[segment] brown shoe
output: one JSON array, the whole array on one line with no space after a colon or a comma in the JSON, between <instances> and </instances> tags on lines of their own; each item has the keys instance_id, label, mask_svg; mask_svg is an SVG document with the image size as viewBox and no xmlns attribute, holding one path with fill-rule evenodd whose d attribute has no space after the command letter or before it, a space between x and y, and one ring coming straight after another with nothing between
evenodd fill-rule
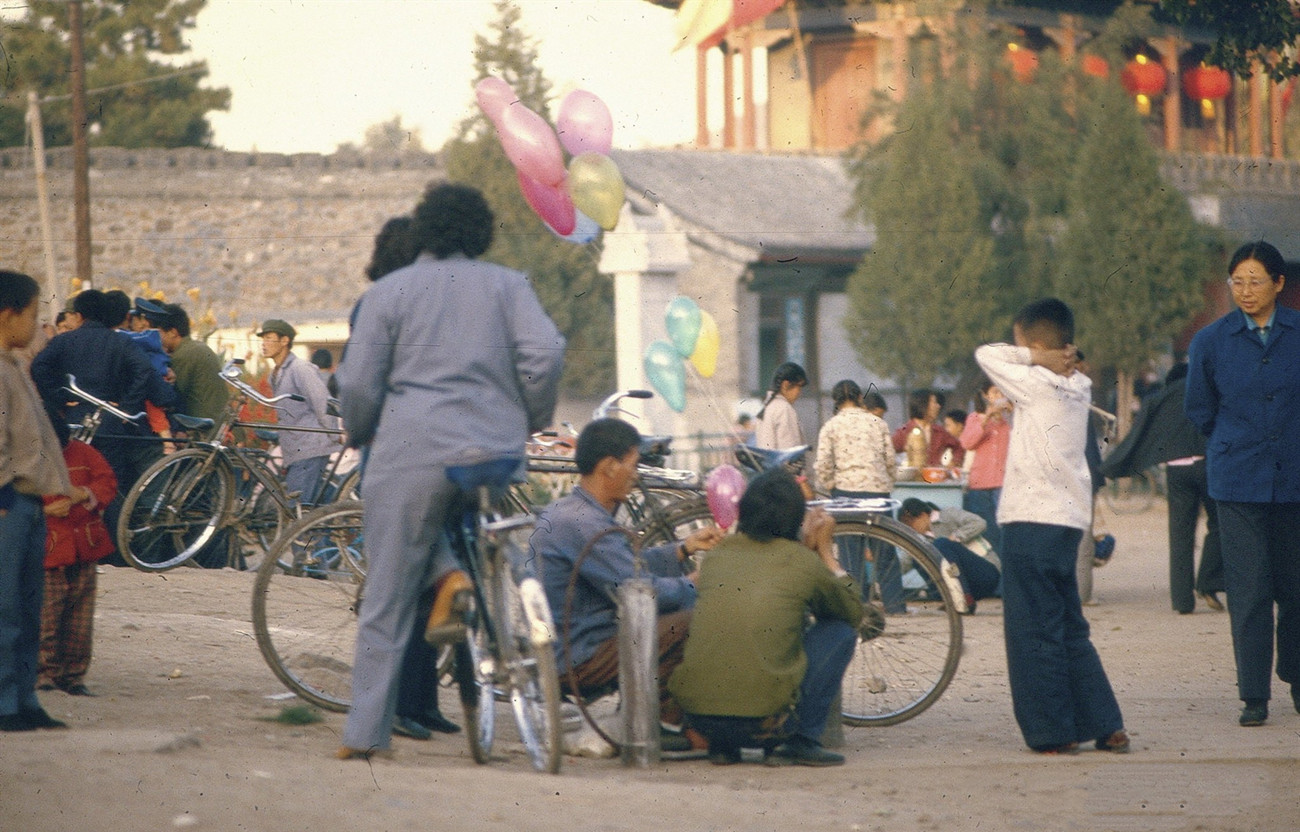
<instances>
[{"instance_id":1,"label":"brown shoe","mask_svg":"<svg viewBox=\"0 0 1300 832\"><path fill-rule=\"evenodd\" d=\"M1115 753L1128 753L1130 750L1130 740L1126 732L1121 729L1104 738L1099 738L1095 744L1097 750Z\"/></svg>"},{"instance_id":2,"label":"brown shoe","mask_svg":"<svg viewBox=\"0 0 1300 832\"><path fill-rule=\"evenodd\" d=\"M466 616L473 606L473 584L467 573L456 569L437 581L435 598L425 631L425 641L434 646L456 643L466 637Z\"/></svg>"},{"instance_id":3,"label":"brown shoe","mask_svg":"<svg viewBox=\"0 0 1300 832\"><path fill-rule=\"evenodd\" d=\"M362 759L367 760L375 758L383 758L387 759L392 758L393 752L389 749L359 749L346 746L340 746L336 752L335 756L340 760Z\"/></svg>"}]
</instances>

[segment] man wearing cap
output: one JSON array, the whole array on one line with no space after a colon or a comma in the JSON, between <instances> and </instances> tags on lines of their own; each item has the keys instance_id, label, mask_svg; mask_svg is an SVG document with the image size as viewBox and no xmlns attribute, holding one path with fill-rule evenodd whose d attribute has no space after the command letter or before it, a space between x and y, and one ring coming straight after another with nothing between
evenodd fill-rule
<instances>
[{"instance_id":1,"label":"man wearing cap","mask_svg":"<svg viewBox=\"0 0 1300 832\"><path fill-rule=\"evenodd\" d=\"M268 319L256 334L262 339L262 355L275 364L270 380L274 396L297 395L304 401L286 400L278 404L277 422L282 425L316 430L336 428L327 412L329 394L314 365L299 358L291 351L296 331L286 320ZM291 494L298 491L300 502L310 504L315 501L320 482L331 454L340 449L338 435L306 431L280 431L279 440L285 472L286 490Z\"/></svg>"}]
</instances>

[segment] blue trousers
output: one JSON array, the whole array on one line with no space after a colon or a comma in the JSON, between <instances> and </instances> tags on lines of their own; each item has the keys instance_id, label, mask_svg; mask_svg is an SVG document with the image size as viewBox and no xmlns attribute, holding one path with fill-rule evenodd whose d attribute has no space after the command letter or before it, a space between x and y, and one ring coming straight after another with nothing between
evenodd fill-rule
<instances>
[{"instance_id":1,"label":"blue trousers","mask_svg":"<svg viewBox=\"0 0 1300 832\"><path fill-rule=\"evenodd\" d=\"M906 608L901 569L895 547L878 541L871 541L874 578L880 588L881 600L886 612L893 614L905 612ZM869 600L872 577L867 570L864 544L860 538L840 538L837 543L840 548L839 557L842 566L858 584L863 594L863 600ZM866 492L832 489L832 497L854 498L858 499L889 498L889 492Z\"/></svg>"},{"instance_id":2,"label":"blue trousers","mask_svg":"<svg viewBox=\"0 0 1300 832\"><path fill-rule=\"evenodd\" d=\"M1082 530L1055 525L1019 522L1002 526L1003 547L1002 560L1004 627L1013 710L1027 746L1038 749L1104 738L1123 728L1122 715L1098 655L1090 639L1089 625L1083 617L1075 570Z\"/></svg>"},{"instance_id":3,"label":"blue trousers","mask_svg":"<svg viewBox=\"0 0 1300 832\"><path fill-rule=\"evenodd\" d=\"M38 498L18 494L7 511L0 512L0 717L41 708L35 692L37 678L43 592L46 527L42 501Z\"/></svg>"},{"instance_id":4,"label":"blue trousers","mask_svg":"<svg viewBox=\"0 0 1300 832\"><path fill-rule=\"evenodd\" d=\"M965 591L969 593L977 600L998 596L1001 574L997 567L958 542L945 538L938 538L931 541L944 558L956 564L960 573L959 580Z\"/></svg>"},{"instance_id":5,"label":"blue trousers","mask_svg":"<svg viewBox=\"0 0 1300 832\"><path fill-rule=\"evenodd\" d=\"M711 751L730 750L741 748L771 748L787 737L797 735L819 743L830 715L830 708L841 686L844 674L853 655L857 637L855 629L845 621L826 620L817 622L804 633L803 641L807 664L793 712L776 737L765 732L767 717L740 717L720 715L688 715L688 724L709 739Z\"/></svg>"},{"instance_id":6,"label":"blue trousers","mask_svg":"<svg viewBox=\"0 0 1300 832\"><path fill-rule=\"evenodd\" d=\"M1268 700L1270 696L1274 635L1274 602L1277 608L1276 630L1277 676L1294 687L1300 683L1300 503L1252 503L1218 502L1218 514L1229 611L1236 664L1240 699Z\"/></svg>"},{"instance_id":7,"label":"blue trousers","mask_svg":"<svg viewBox=\"0 0 1300 832\"><path fill-rule=\"evenodd\" d=\"M963 494L962 503L962 508L977 515L986 521L986 528L983 536L992 547L995 552L1001 553L1001 531L996 519L996 514L1001 492L1001 487L991 489L969 489Z\"/></svg>"},{"instance_id":8,"label":"blue trousers","mask_svg":"<svg viewBox=\"0 0 1300 832\"><path fill-rule=\"evenodd\" d=\"M324 472L330 460L328 455L300 459L286 467L284 476L285 480L285 488L288 493L299 492L298 502L305 505L314 505Z\"/></svg>"}]
</instances>

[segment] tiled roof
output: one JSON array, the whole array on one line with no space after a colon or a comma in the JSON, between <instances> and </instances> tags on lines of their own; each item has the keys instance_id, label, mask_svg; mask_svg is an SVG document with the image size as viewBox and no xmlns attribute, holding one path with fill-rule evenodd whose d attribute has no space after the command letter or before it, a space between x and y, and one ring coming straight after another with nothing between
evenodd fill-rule
<instances>
[{"instance_id":1,"label":"tiled roof","mask_svg":"<svg viewBox=\"0 0 1300 832\"><path fill-rule=\"evenodd\" d=\"M683 149L665 150L615 150L611 154L627 184L628 196L634 203L664 204L676 215L695 226L730 241L755 250L757 260L769 261L794 257L856 262L874 241L874 230L848 214L853 190L840 157L825 155L787 155Z\"/></svg>"}]
</instances>

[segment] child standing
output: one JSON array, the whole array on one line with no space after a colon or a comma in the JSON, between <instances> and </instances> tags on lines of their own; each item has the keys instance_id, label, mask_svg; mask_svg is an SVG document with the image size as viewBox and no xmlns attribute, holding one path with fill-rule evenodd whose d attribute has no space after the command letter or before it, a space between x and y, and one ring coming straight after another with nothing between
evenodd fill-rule
<instances>
[{"instance_id":1,"label":"child standing","mask_svg":"<svg viewBox=\"0 0 1300 832\"><path fill-rule=\"evenodd\" d=\"M41 706L35 691L36 685L46 531L41 496L45 494L69 495L72 490L56 436L19 351L30 343L35 333L39 286L30 276L0 269L0 731L26 731L42 728L64 728L66 723L51 718Z\"/></svg>"},{"instance_id":2,"label":"child standing","mask_svg":"<svg viewBox=\"0 0 1300 832\"><path fill-rule=\"evenodd\" d=\"M116 493L117 483L111 468L103 456L90 445L68 438L66 429L56 425L56 430L64 441L63 455L72 484L72 496L46 496L44 509L47 525L44 602L42 609L38 690L61 690L74 696L93 696L83 681L91 659L96 585L96 562L114 552L114 544L102 518L103 512Z\"/></svg>"},{"instance_id":3,"label":"child standing","mask_svg":"<svg viewBox=\"0 0 1300 832\"><path fill-rule=\"evenodd\" d=\"M1092 386L1089 377L1076 370L1073 312L1060 300L1051 297L1028 304L1013 321L1014 345L990 344L976 349L975 360L1015 407L1003 487L997 515L1002 534L1004 625L1013 710L1027 745L1041 753L1074 753L1082 742L1094 741L1097 749L1124 753L1130 749L1118 703L1090 637L1089 625L1083 617L1075 569L1078 544L1091 522L1091 478L1084 454Z\"/></svg>"}]
</instances>

